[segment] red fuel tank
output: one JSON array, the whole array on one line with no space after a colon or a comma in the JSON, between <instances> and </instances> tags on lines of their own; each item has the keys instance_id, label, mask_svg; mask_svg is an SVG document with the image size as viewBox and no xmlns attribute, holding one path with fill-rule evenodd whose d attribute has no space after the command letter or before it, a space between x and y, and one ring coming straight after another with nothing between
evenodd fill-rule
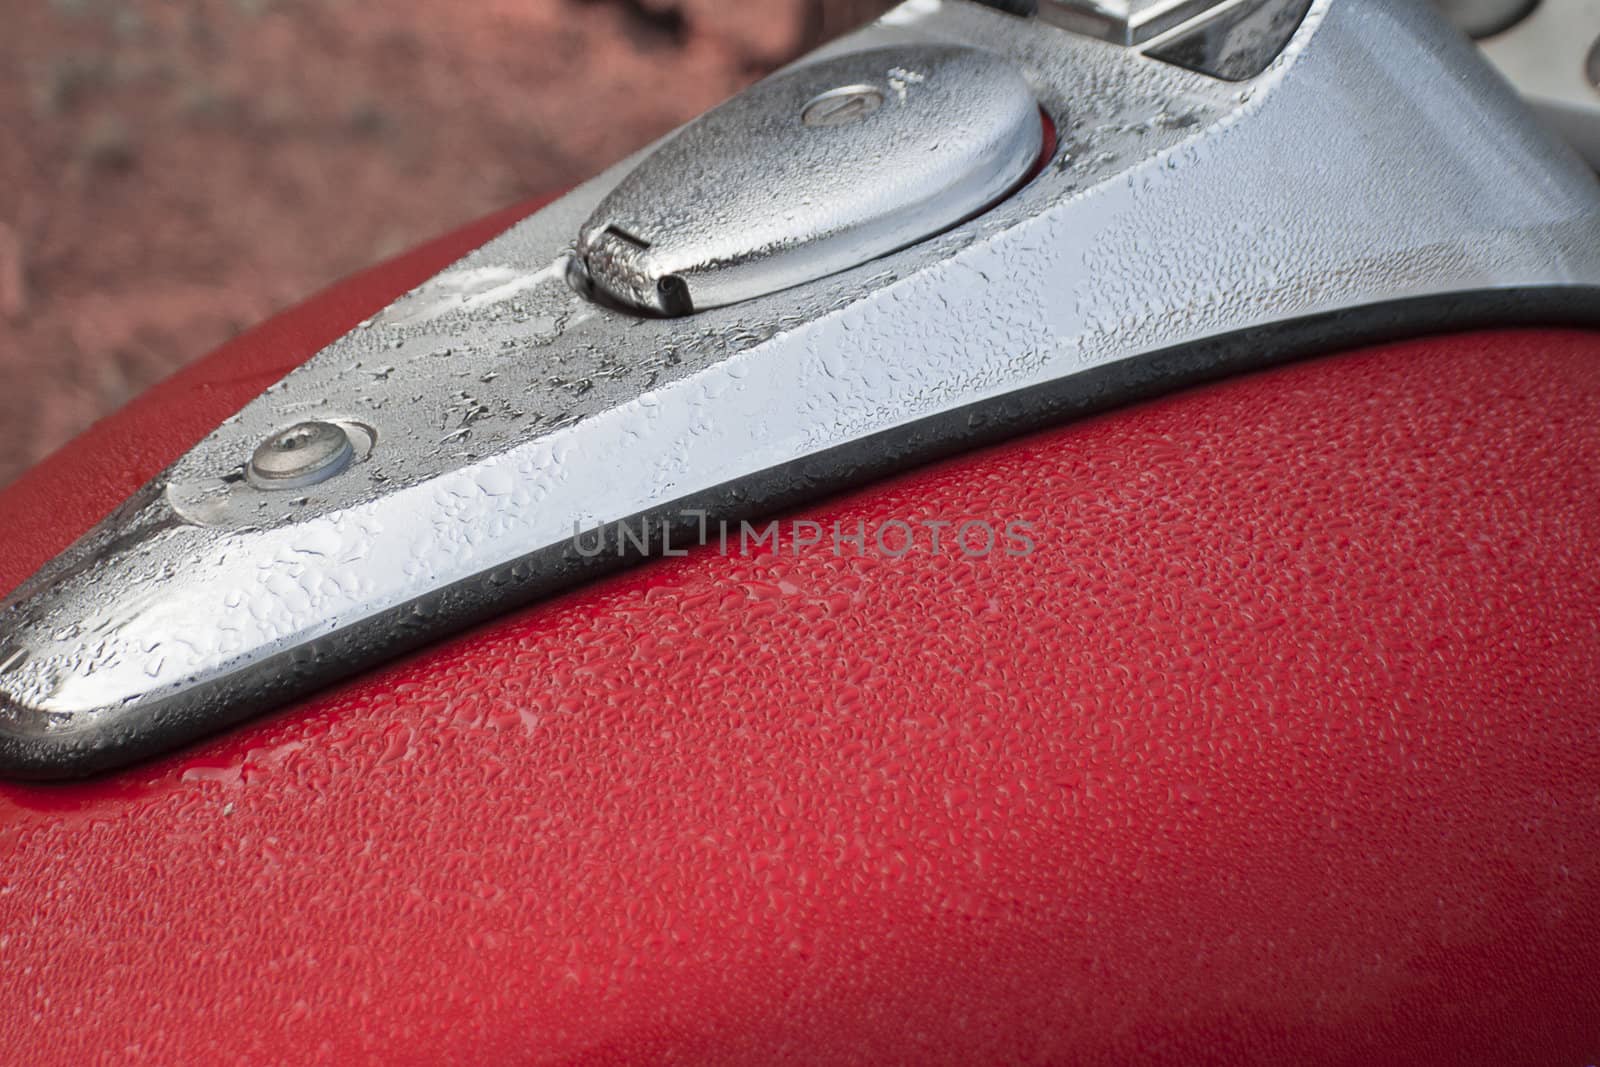
<instances>
[{"instance_id":1,"label":"red fuel tank","mask_svg":"<svg viewBox=\"0 0 1600 1067\"><path fill-rule=\"evenodd\" d=\"M10 1062L876 1062L1586 1064L1600 1053L1600 507L1600 332L1522 329L1446 335L1312 360L1188 391L920 469L784 517L854 532L907 523L917 538L906 553L857 552L848 544L706 547L586 585L176 754L78 784L0 786L0 1041ZM11 589L245 401L348 328L520 215L513 211L334 288L162 384L0 494L0 587ZM1027 552L931 544L927 520L1024 525Z\"/></svg>"}]
</instances>

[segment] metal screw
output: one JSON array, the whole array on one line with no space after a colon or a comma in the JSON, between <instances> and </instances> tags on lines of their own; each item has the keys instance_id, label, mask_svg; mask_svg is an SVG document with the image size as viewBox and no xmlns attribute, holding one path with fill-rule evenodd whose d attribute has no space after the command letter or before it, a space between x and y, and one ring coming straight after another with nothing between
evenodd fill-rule
<instances>
[{"instance_id":1,"label":"metal screw","mask_svg":"<svg viewBox=\"0 0 1600 1067\"><path fill-rule=\"evenodd\" d=\"M342 471L354 457L354 447L347 432L337 424L321 421L312 421L294 425L271 436L256 449L247 468L247 479L258 488L272 490L302 488L328 479Z\"/></svg>"},{"instance_id":2,"label":"metal screw","mask_svg":"<svg viewBox=\"0 0 1600 1067\"><path fill-rule=\"evenodd\" d=\"M809 102L802 111L802 121L806 126L817 128L844 126L860 121L880 108L884 102L884 95L871 85L855 85L843 87L821 94Z\"/></svg>"}]
</instances>

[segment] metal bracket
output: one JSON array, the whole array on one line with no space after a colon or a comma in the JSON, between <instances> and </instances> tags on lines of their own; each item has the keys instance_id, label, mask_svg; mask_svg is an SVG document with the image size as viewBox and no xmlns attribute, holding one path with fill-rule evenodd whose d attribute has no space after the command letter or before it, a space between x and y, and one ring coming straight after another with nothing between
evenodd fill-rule
<instances>
[{"instance_id":1,"label":"metal bracket","mask_svg":"<svg viewBox=\"0 0 1600 1067\"><path fill-rule=\"evenodd\" d=\"M994 208L911 247L791 289L681 318L649 318L582 299L564 279L580 226L638 162L623 162L465 258L273 385L0 606L0 769L15 776L54 777L98 771L197 738L404 650L582 579L634 552L609 530L692 531L705 516L738 520L1013 432L1240 370L1381 336L1538 316L1594 315L1600 276L1600 190L1593 175L1528 121L1522 105L1459 34L1420 2L1318 0L1283 51L1260 76L1234 84L960 0L912 0L804 62L868 49L951 44L988 50L1018 66L1047 114L1062 117L1059 148L1037 176Z\"/></svg>"}]
</instances>

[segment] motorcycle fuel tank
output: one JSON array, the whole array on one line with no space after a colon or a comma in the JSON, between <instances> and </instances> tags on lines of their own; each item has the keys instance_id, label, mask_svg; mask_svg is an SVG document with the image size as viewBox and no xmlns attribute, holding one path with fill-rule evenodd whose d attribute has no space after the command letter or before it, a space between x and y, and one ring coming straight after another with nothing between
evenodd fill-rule
<instances>
[{"instance_id":1,"label":"motorcycle fuel tank","mask_svg":"<svg viewBox=\"0 0 1600 1067\"><path fill-rule=\"evenodd\" d=\"M963 3L913 1L797 69L891 48L912 75L922 49L980 48L1016 70L1042 133L1025 168L913 241L854 244L859 261L708 307L640 308L572 265L648 152L551 204L514 209L334 287L161 384L1 493L0 586L17 589L1 615L0 950L6 1044L21 1061L395 1061L1584 1063L1599 1053L1592 958L1600 947L1600 708L1600 331L1600 190L1443 23L1420 6L1318 0L1244 82L1151 54L1216 27L1206 6L1141 40Z\"/></svg>"}]
</instances>

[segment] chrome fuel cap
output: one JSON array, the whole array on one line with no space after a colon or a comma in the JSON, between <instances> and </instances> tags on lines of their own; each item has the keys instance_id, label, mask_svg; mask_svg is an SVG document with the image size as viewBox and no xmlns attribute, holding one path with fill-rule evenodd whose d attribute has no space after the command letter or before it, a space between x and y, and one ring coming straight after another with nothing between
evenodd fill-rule
<instances>
[{"instance_id":1,"label":"chrome fuel cap","mask_svg":"<svg viewBox=\"0 0 1600 1067\"><path fill-rule=\"evenodd\" d=\"M970 47L929 45L881 48L838 56L784 71L703 116L656 149L603 200L581 230L568 277L579 291L633 308L672 316L743 301L830 275L920 242L987 209L1019 185L1035 166L1043 146L1043 125L1036 97L1016 66L998 55Z\"/></svg>"}]
</instances>

